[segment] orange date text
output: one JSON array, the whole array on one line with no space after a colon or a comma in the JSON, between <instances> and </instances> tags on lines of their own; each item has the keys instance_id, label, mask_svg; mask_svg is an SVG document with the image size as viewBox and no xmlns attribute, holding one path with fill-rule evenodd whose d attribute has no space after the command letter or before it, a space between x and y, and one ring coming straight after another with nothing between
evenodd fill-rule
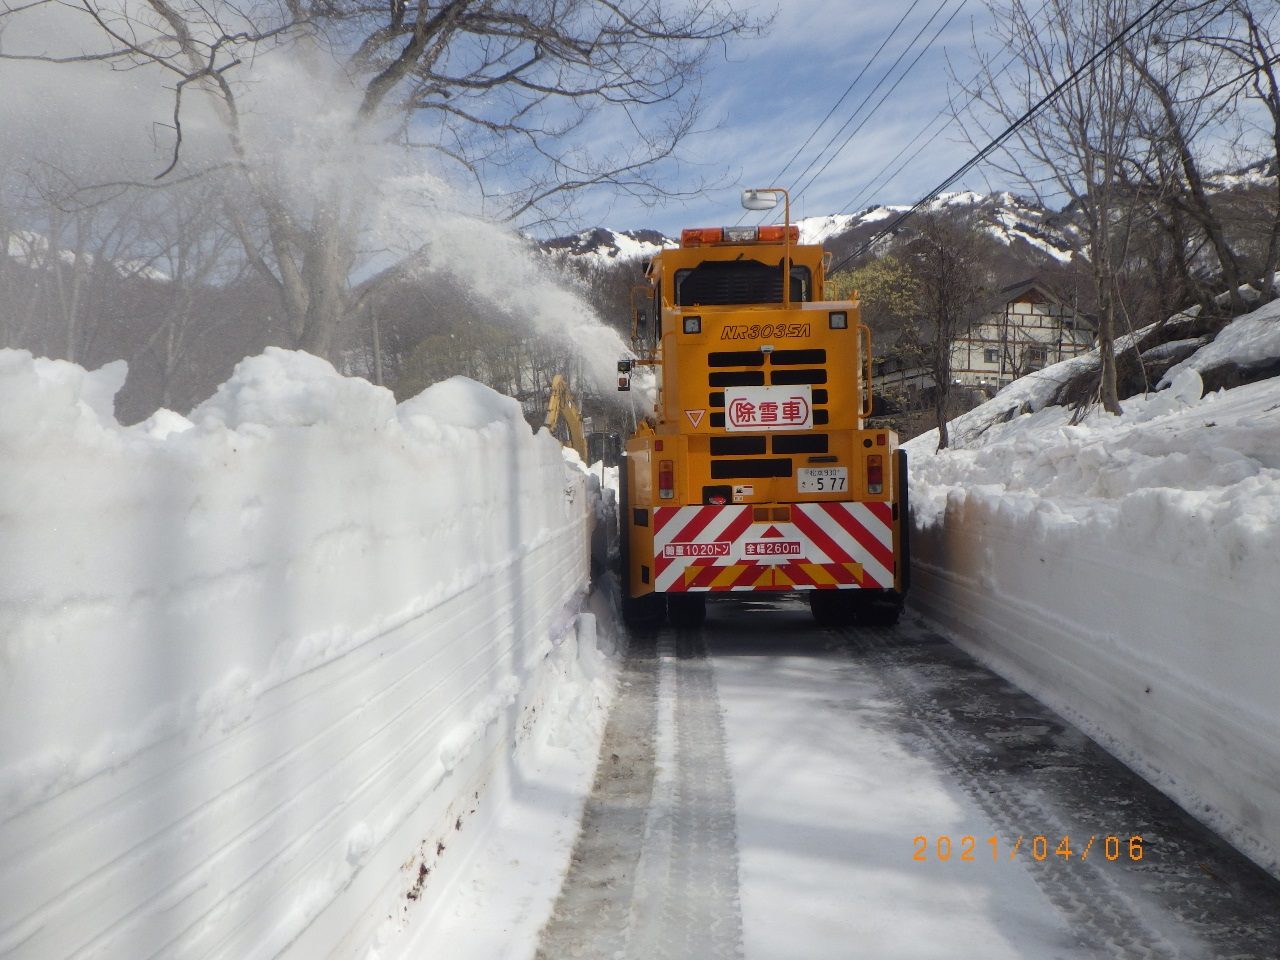
<instances>
[{"instance_id":1,"label":"orange date text","mask_svg":"<svg viewBox=\"0 0 1280 960\"><path fill-rule=\"evenodd\" d=\"M997 836L979 837L972 835L954 836L941 834L934 836L918 835L912 838L912 860L918 862L976 862L980 859L997 863L1014 861L1020 856L1037 862L1078 860L1084 862L1092 857L1112 862L1127 860L1133 862L1142 861L1144 854L1143 838L1139 835L1092 835L1081 837L1039 835L1002 838Z\"/></svg>"}]
</instances>

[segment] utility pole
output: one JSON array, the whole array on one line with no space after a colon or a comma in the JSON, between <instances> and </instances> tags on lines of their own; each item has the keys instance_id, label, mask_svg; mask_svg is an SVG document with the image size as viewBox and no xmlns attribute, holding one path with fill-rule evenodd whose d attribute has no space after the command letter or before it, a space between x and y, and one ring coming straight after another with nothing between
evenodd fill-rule
<instances>
[{"instance_id":1,"label":"utility pole","mask_svg":"<svg viewBox=\"0 0 1280 960\"><path fill-rule=\"evenodd\" d=\"M380 326L376 310L371 300L369 309L372 331L373 357L374 367L374 383L379 386L384 386L384 376L381 347Z\"/></svg>"}]
</instances>

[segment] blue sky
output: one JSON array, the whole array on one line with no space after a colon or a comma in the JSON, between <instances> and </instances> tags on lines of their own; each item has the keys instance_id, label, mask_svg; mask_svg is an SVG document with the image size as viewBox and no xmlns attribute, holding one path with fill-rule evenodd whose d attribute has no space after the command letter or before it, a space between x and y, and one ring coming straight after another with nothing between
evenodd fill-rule
<instances>
[{"instance_id":1,"label":"blue sky","mask_svg":"<svg viewBox=\"0 0 1280 960\"><path fill-rule=\"evenodd\" d=\"M733 223L740 217L740 188L798 185L833 155L820 150L861 104L855 123L866 121L860 132L796 198L794 216L820 215L882 203L912 202L961 164L973 149L953 126L896 175L878 184L868 183L883 166L947 106L949 60L966 79L974 73L973 42L984 43L989 16L983 0L757 0L734 0L737 7L764 17L776 12L775 22L765 38L740 41L710 56L701 89L700 133L686 138L679 163L667 163L658 175L676 189L687 189L704 179L716 185L702 197L652 208L606 189L575 198L576 217L535 232L554 233L600 225L622 229L650 227L677 234L681 227ZM37 141L65 139L69 146L49 145L54 154L84 153L91 167L116 157L130 175L146 181L168 161L171 84L151 74L110 72L97 63L70 68L30 64L8 65L6 91L16 91L0 103L0 125L33 150ZM286 56L266 58L251 65L263 91L292 89L290 96L258 95L255 102L265 128L293 135L309 124L321 128L326 110L296 95L315 86L296 82ZM69 43L68 26L86 47L101 40L95 26L56 7L59 30L35 17L29 45L42 50L52 36ZM222 151L215 126L203 129L195 100L189 100L184 128L187 158L206 158ZM781 170L862 69L867 72L789 169ZM601 149L632 133L615 117L591 128ZM866 115L931 39L933 43L873 115ZM873 63L872 56L907 10L906 20ZM963 185L982 191L992 186L977 172ZM116 179L119 172L103 168L101 178ZM249 79L247 64L235 76ZM50 114L64 119L49 126ZM19 43L11 29L5 40Z\"/></svg>"},{"instance_id":2,"label":"blue sky","mask_svg":"<svg viewBox=\"0 0 1280 960\"><path fill-rule=\"evenodd\" d=\"M873 177L948 104L948 60L965 79L974 74L973 42L985 45L989 15L981 0L918 0L904 22L847 97L787 171L778 174L889 35L912 2L874 3L858 0L782 0L771 34L760 40L743 40L710 60L702 88L702 132L684 145L682 163L665 168L667 180L682 187L704 177L722 184L698 200L651 208L629 198L600 194L580 201L580 227L605 225L619 229L651 227L675 234L682 226L729 224L739 219L739 189L779 185L794 189L794 216L810 216L861 209L872 204L913 202L966 160L972 150L957 127L951 127L894 176L873 184ZM869 111L954 13L954 17L887 99L868 117ZM868 103L830 148L819 152L866 98ZM962 186L984 191L993 186L977 171ZM924 33L894 70L890 68L923 27ZM842 151L839 146L862 119L866 123ZM830 159L826 170L809 184L810 177ZM760 3L755 11L767 14L771 7Z\"/></svg>"}]
</instances>

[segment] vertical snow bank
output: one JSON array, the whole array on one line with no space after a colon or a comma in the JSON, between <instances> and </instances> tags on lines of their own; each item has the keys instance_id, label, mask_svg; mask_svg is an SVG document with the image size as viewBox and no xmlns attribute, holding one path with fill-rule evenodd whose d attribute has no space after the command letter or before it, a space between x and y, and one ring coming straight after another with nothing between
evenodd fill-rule
<instances>
[{"instance_id":1,"label":"vertical snow bank","mask_svg":"<svg viewBox=\"0 0 1280 960\"><path fill-rule=\"evenodd\" d=\"M427 878L448 871L446 848L490 798L484 791L561 681L593 695L595 676L575 666L596 635L572 616L588 582L589 490L584 472L568 468L554 439L528 430L516 402L462 378L439 384L397 408L390 394L306 354L272 350L249 360L188 419L166 411L131 429L115 422L110 401L124 380L122 363L95 371L0 350L0 779L0 957L355 957L422 897Z\"/></svg>"},{"instance_id":2,"label":"vertical snow bank","mask_svg":"<svg viewBox=\"0 0 1280 960\"><path fill-rule=\"evenodd\" d=\"M1003 393L956 424L965 446L936 454L936 432L908 443L914 523L912 604L947 627L967 648L1088 730L1134 768L1272 872L1280 872L1280 640L1280 383L1268 380L1202 397L1196 362L1186 363L1163 392L1126 401L1123 418L1100 414L1071 426L1068 411L1052 406L1006 420L1009 398ZM1238 338L1229 326L1209 359L1219 362L1233 337L1256 354L1259 316L1238 319ZM1036 386L1014 383L1018 398Z\"/></svg>"}]
</instances>

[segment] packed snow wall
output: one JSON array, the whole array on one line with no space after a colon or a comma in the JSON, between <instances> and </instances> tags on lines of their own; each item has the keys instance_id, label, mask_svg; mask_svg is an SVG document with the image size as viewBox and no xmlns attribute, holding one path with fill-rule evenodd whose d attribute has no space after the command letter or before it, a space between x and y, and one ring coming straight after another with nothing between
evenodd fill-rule
<instances>
[{"instance_id":1,"label":"packed snow wall","mask_svg":"<svg viewBox=\"0 0 1280 960\"><path fill-rule=\"evenodd\" d=\"M940 623L970 651L1067 717L1265 868L1280 875L1280 633L1280 381L1270 380L1202 396L1195 364L1187 364L1164 392L1127 400L1122 418L1097 412L1078 425L1064 408L1039 406L1055 385L1053 367L1012 387L952 425L959 448L935 454L936 432L909 443L914 524L912 606ZM1124 822L1124 811L1115 811L1115 831L1141 833L1142 824ZM1280 345L1280 326L1267 331Z\"/></svg>"},{"instance_id":2,"label":"packed snow wall","mask_svg":"<svg viewBox=\"0 0 1280 960\"><path fill-rule=\"evenodd\" d=\"M346 377L309 355L274 350L241 363L230 381L187 418L167 412L125 429L112 416L112 397L124 381L123 363L95 371L0 350L0 943L0 957L363 958L463 853L470 823L492 801L485 787L505 774L514 744L527 735L558 684L590 691L594 630L576 610L587 587L592 489L550 436L530 432L515 402L467 380L448 380L397 407L389 391Z\"/></svg>"}]
</instances>

